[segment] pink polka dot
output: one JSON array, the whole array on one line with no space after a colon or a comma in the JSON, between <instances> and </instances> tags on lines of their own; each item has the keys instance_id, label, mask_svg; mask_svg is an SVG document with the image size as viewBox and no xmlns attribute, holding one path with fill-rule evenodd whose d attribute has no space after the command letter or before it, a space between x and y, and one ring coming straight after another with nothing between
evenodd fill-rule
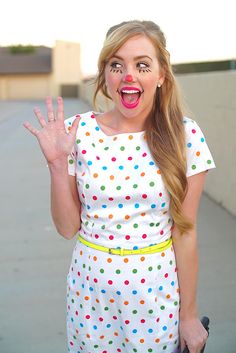
<instances>
[{"instance_id":1,"label":"pink polka dot","mask_svg":"<svg viewBox=\"0 0 236 353\"><path fill-rule=\"evenodd\" d=\"M95 159L100 160L100 157L98 156L95 157L97 158Z\"/></svg>"},{"instance_id":2,"label":"pink polka dot","mask_svg":"<svg viewBox=\"0 0 236 353\"><path fill-rule=\"evenodd\" d=\"M130 240L130 236L128 235L126 235L125 238L126 240Z\"/></svg>"},{"instance_id":3,"label":"pink polka dot","mask_svg":"<svg viewBox=\"0 0 236 353\"><path fill-rule=\"evenodd\" d=\"M196 132L196 130L194 129L192 129L192 133L195 134Z\"/></svg>"},{"instance_id":4,"label":"pink polka dot","mask_svg":"<svg viewBox=\"0 0 236 353\"><path fill-rule=\"evenodd\" d=\"M148 156L147 155L147 153L146 152L141 155L144 157Z\"/></svg>"},{"instance_id":5,"label":"pink polka dot","mask_svg":"<svg viewBox=\"0 0 236 353\"><path fill-rule=\"evenodd\" d=\"M128 160L132 160L133 159L130 155L130 157L128 157Z\"/></svg>"},{"instance_id":6,"label":"pink polka dot","mask_svg":"<svg viewBox=\"0 0 236 353\"><path fill-rule=\"evenodd\" d=\"M86 150L82 150L82 154L86 154L88 152Z\"/></svg>"},{"instance_id":7,"label":"pink polka dot","mask_svg":"<svg viewBox=\"0 0 236 353\"><path fill-rule=\"evenodd\" d=\"M164 276L166 279L168 277L168 273L167 272Z\"/></svg>"},{"instance_id":8,"label":"pink polka dot","mask_svg":"<svg viewBox=\"0 0 236 353\"><path fill-rule=\"evenodd\" d=\"M90 319L90 315L86 315L86 319Z\"/></svg>"},{"instance_id":9,"label":"pink polka dot","mask_svg":"<svg viewBox=\"0 0 236 353\"><path fill-rule=\"evenodd\" d=\"M115 236L111 235L109 237L110 240L113 240L115 238L113 237Z\"/></svg>"},{"instance_id":10,"label":"pink polka dot","mask_svg":"<svg viewBox=\"0 0 236 353\"><path fill-rule=\"evenodd\" d=\"M141 280L141 283L145 283L145 279L143 277Z\"/></svg>"},{"instance_id":11,"label":"pink polka dot","mask_svg":"<svg viewBox=\"0 0 236 353\"><path fill-rule=\"evenodd\" d=\"M143 234L142 237L144 239L148 238L147 237L147 234Z\"/></svg>"},{"instance_id":12,"label":"pink polka dot","mask_svg":"<svg viewBox=\"0 0 236 353\"><path fill-rule=\"evenodd\" d=\"M126 280L124 282L125 285L128 285L130 283L128 282L130 281Z\"/></svg>"},{"instance_id":13,"label":"pink polka dot","mask_svg":"<svg viewBox=\"0 0 236 353\"><path fill-rule=\"evenodd\" d=\"M113 281L112 280L108 280L108 284L111 285L113 284Z\"/></svg>"},{"instance_id":14,"label":"pink polka dot","mask_svg":"<svg viewBox=\"0 0 236 353\"><path fill-rule=\"evenodd\" d=\"M146 199L147 198L147 194L143 194L142 197L142 198Z\"/></svg>"},{"instance_id":15,"label":"pink polka dot","mask_svg":"<svg viewBox=\"0 0 236 353\"><path fill-rule=\"evenodd\" d=\"M97 200L97 197L95 196L93 196L93 200Z\"/></svg>"},{"instance_id":16,"label":"pink polka dot","mask_svg":"<svg viewBox=\"0 0 236 353\"><path fill-rule=\"evenodd\" d=\"M111 159L113 162L117 160L115 159L117 158L113 157Z\"/></svg>"}]
</instances>

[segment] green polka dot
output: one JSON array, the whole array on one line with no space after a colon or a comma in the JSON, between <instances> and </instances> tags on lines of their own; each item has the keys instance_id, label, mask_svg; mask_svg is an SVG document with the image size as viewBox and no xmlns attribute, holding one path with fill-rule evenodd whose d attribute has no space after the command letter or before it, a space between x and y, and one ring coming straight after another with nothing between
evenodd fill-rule
<instances>
[{"instance_id":1,"label":"green polka dot","mask_svg":"<svg viewBox=\"0 0 236 353\"><path fill-rule=\"evenodd\" d=\"M105 186L102 185L100 189L103 191L105 190Z\"/></svg>"},{"instance_id":2,"label":"green polka dot","mask_svg":"<svg viewBox=\"0 0 236 353\"><path fill-rule=\"evenodd\" d=\"M178 301L175 301L174 304L176 307L178 305Z\"/></svg>"},{"instance_id":3,"label":"green polka dot","mask_svg":"<svg viewBox=\"0 0 236 353\"><path fill-rule=\"evenodd\" d=\"M89 187L89 184L85 184L85 188L88 189L89 189L90 185Z\"/></svg>"},{"instance_id":4,"label":"green polka dot","mask_svg":"<svg viewBox=\"0 0 236 353\"><path fill-rule=\"evenodd\" d=\"M104 307L104 310L107 311L109 310L109 307Z\"/></svg>"},{"instance_id":5,"label":"green polka dot","mask_svg":"<svg viewBox=\"0 0 236 353\"><path fill-rule=\"evenodd\" d=\"M137 314L137 310L133 310L132 312L133 314Z\"/></svg>"},{"instance_id":6,"label":"green polka dot","mask_svg":"<svg viewBox=\"0 0 236 353\"><path fill-rule=\"evenodd\" d=\"M137 349L135 348L133 348L133 352L137 353Z\"/></svg>"},{"instance_id":7,"label":"green polka dot","mask_svg":"<svg viewBox=\"0 0 236 353\"><path fill-rule=\"evenodd\" d=\"M116 188L117 190L121 190L121 186L117 186Z\"/></svg>"},{"instance_id":8,"label":"green polka dot","mask_svg":"<svg viewBox=\"0 0 236 353\"><path fill-rule=\"evenodd\" d=\"M140 150L140 146L136 146L136 150Z\"/></svg>"},{"instance_id":9,"label":"green polka dot","mask_svg":"<svg viewBox=\"0 0 236 353\"><path fill-rule=\"evenodd\" d=\"M110 147L105 147L104 150L108 150L109 148Z\"/></svg>"},{"instance_id":10,"label":"green polka dot","mask_svg":"<svg viewBox=\"0 0 236 353\"><path fill-rule=\"evenodd\" d=\"M154 351L150 348L149 347L148 352L152 352Z\"/></svg>"},{"instance_id":11,"label":"green polka dot","mask_svg":"<svg viewBox=\"0 0 236 353\"><path fill-rule=\"evenodd\" d=\"M195 170L196 169L196 165L192 165L192 169Z\"/></svg>"},{"instance_id":12,"label":"green polka dot","mask_svg":"<svg viewBox=\"0 0 236 353\"><path fill-rule=\"evenodd\" d=\"M161 265L158 265L157 268L159 271L161 269Z\"/></svg>"},{"instance_id":13,"label":"green polka dot","mask_svg":"<svg viewBox=\"0 0 236 353\"><path fill-rule=\"evenodd\" d=\"M120 274L121 272L118 268L116 271L116 274Z\"/></svg>"},{"instance_id":14,"label":"green polka dot","mask_svg":"<svg viewBox=\"0 0 236 353\"><path fill-rule=\"evenodd\" d=\"M157 223L156 224L157 228L160 224L160 222L159 222Z\"/></svg>"},{"instance_id":15,"label":"green polka dot","mask_svg":"<svg viewBox=\"0 0 236 353\"><path fill-rule=\"evenodd\" d=\"M137 269L133 269L132 271L133 273L137 273Z\"/></svg>"},{"instance_id":16,"label":"green polka dot","mask_svg":"<svg viewBox=\"0 0 236 353\"><path fill-rule=\"evenodd\" d=\"M137 188L138 186L138 184L135 184L134 183L133 188Z\"/></svg>"},{"instance_id":17,"label":"green polka dot","mask_svg":"<svg viewBox=\"0 0 236 353\"><path fill-rule=\"evenodd\" d=\"M85 342L83 341L82 342L82 343L85 347Z\"/></svg>"},{"instance_id":18,"label":"green polka dot","mask_svg":"<svg viewBox=\"0 0 236 353\"><path fill-rule=\"evenodd\" d=\"M96 146L93 142L92 145L94 148Z\"/></svg>"},{"instance_id":19,"label":"green polka dot","mask_svg":"<svg viewBox=\"0 0 236 353\"><path fill-rule=\"evenodd\" d=\"M167 346L166 344L164 347L163 345L163 350L166 350Z\"/></svg>"},{"instance_id":20,"label":"green polka dot","mask_svg":"<svg viewBox=\"0 0 236 353\"><path fill-rule=\"evenodd\" d=\"M122 226L119 224L115 227L117 227L117 229L121 229Z\"/></svg>"},{"instance_id":21,"label":"green polka dot","mask_svg":"<svg viewBox=\"0 0 236 353\"><path fill-rule=\"evenodd\" d=\"M121 315L122 312L121 309L118 309L118 311Z\"/></svg>"},{"instance_id":22,"label":"green polka dot","mask_svg":"<svg viewBox=\"0 0 236 353\"><path fill-rule=\"evenodd\" d=\"M150 223L149 226L152 227L156 224L153 223Z\"/></svg>"},{"instance_id":23,"label":"green polka dot","mask_svg":"<svg viewBox=\"0 0 236 353\"><path fill-rule=\"evenodd\" d=\"M74 303L74 299L72 299L71 302Z\"/></svg>"},{"instance_id":24,"label":"green polka dot","mask_svg":"<svg viewBox=\"0 0 236 353\"><path fill-rule=\"evenodd\" d=\"M153 310L151 309L147 312L150 314L154 313L153 312Z\"/></svg>"},{"instance_id":25,"label":"green polka dot","mask_svg":"<svg viewBox=\"0 0 236 353\"><path fill-rule=\"evenodd\" d=\"M83 305L81 303L80 306L81 310L83 307Z\"/></svg>"},{"instance_id":26,"label":"green polka dot","mask_svg":"<svg viewBox=\"0 0 236 353\"><path fill-rule=\"evenodd\" d=\"M69 159L69 164L73 164L75 162L71 159Z\"/></svg>"},{"instance_id":27,"label":"green polka dot","mask_svg":"<svg viewBox=\"0 0 236 353\"><path fill-rule=\"evenodd\" d=\"M88 270L91 271L91 266L89 266Z\"/></svg>"},{"instance_id":28,"label":"green polka dot","mask_svg":"<svg viewBox=\"0 0 236 353\"><path fill-rule=\"evenodd\" d=\"M104 269L101 268L100 271L100 273L104 273Z\"/></svg>"},{"instance_id":29,"label":"green polka dot","mask_svg":"<svg viewBox=\"0 0 236 353\"><path fill-rule=\"evenodd\" d=\"M126 147L122 146L120 148L121 151L124 151L126 149L124 148Z\"/></svg>"},{"instance_id":30,"label":"green polka dot","mask_svg":"<svg viewBox=\"0 0 236 353\"><path fill-rule=\"evenodd\" d=\"M94 345L94 348L98 348L99 346L98 345Z\"/></svg>"},{"instance_id":31,"label":"green polka dot","mask_svg":"<svg viewBox=\"0 0 236 353\"><path fill-rule=\"evenodd\" d=\"M113 344L113 341L110 341L107 343L112 344Z\"/></svg>"},{"instance_id":32,"label":"green polka dot","mask_svg":"<svg viewBox=\"0 0 236 353\"><path fill-rule=\"evenodd\" d=\"M138 224L136 222L133 226L134 228L138 228Z\"/></svg>"},{"instance_id":33,"label":"green polka dot","mask_svg":"<svg viewBox=\"0 0 236 353\"><path fill-rule=\"evenodd\" d=\"M166 309L164 308L166 307L162 305L160 308L162 310Z\"/></svg>"},{"instance_id":34,"label":"green polka dot","mask_svg":"<svg viewBox=\"0 0 236 353\"><path fill-rule=\"evenodd\" d=\"M210 164L213 162L211 160L207 160L207 163Z\"/></svg>"},{"instance_id":35,"label":"green polka dot","mask_svg":"<svg viewBox=\"0 0 236 353\"><path fill-rule=\"evenodd\" d=\"M96 311L95 307L93 305L92 310L95 311Z\"/></svg>"},{"instance_id":36,"label":"green polka dot","mask_svg":"<svg viewBox=\"0 0 236 353\"><path fill-rule=\"evenodd\" d=\"M149 183L149 184L152 188L155 184L153 181Z\"/></svg>"},{"instance_id":37,"label":"green polka dot","mask_svg":"<svg viewBox=\"0 0 236 353\"><path fill-rule=\"evenodd\" d=\"M75 339L77 339L77 337L75 336L72 337Z\"/></svg>"},{"instance_id":38,"label":"green polka dot","mask_svg":"<svg viewBox=\"0 0 236 353\"><path fill-rule=\"evenodd\" d=\"M78 144L82 141L79 139L77 139L76 142Z\"/></svg>"},{"instance_id":39,"label":"green polka dot","mask_svg":"<svg viewBox=\"0 0 236 353\"><path fill-rule=\"evenodd\" d=\"M86 264L83 264L83 268L86 268Z\"/></svg>"},{"instance_id":40,"label":"green polka dot","mask_svg":"<svg viewBox=\"0 0 236 353\"><path fill-rule=\"evenodd\" d=\"M150 271L154 270L153 269L153 267L151 266L147 269Z\"/></svg>"},{"instance_id":41,"label":"green polka dot","mask_svg":"<svg viewBox=\"0 0 236 353\"><path fill-rule=\"evenodd\" d=\"M173 261L171 259L169 263L171 266L173 263Z\"/></svg>"}]
</instances>

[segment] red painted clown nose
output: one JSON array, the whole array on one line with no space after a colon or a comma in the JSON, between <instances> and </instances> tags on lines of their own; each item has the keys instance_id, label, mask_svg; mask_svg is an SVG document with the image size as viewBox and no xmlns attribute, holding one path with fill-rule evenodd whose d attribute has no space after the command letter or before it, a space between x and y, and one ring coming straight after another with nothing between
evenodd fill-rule
<instances>
[{"instance_id":1,"label":"red painted clown nose","mask_svg":"<svg viewBox=\"0 0 236 353\"><path fill-rule=\"evenodd\" d=\"M132 75L128 74L125 76L125 81L130 82L134 81L133 80L133 79Z\"/></svg>"}]
</instances>

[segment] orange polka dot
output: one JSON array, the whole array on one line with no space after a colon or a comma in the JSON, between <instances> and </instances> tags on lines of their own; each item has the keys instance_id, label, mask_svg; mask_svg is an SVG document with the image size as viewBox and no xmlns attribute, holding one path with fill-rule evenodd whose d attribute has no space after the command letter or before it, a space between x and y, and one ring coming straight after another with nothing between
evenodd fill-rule
<instances>
[{"instance_id":1,"label":"orange polka dot","mask_svg":"<svg viewBox=\"0 0 236 353\"><path fill-rule=\"evenodd\" d=\"M70 131L72 127L70 125L68 128L68 131Z\"/></svg>"},{"instance_id":2,"label":"orange polka dot","mask_svg":"<svg viewBox=\"0 0 236 353\"><path fill-rule=\"evenodd\" d=\"M90 136L90 132L86 132L85 134L86 136Z\"/></svg>"},{"instance_id":3,"label":"orange polka dot","mask_svg":"<svg viewBox=\"0 0 236 353\"><path fill-rule=\"evenodd\" d=\"M180 293L180 289L178 287L176 290L177 293Z\"/></svg>"},{"instance_id":4,"label":"orange polka dot","mask_svg":"<svg viewBox=\"0 0 236 353\"><path fill-rule=\"evenodd\" d=\"M155 302L157 302L157 297L155 297Z\"/></svg>"},{"instance_id":5,"label":"orange polka dot","mask_svg":"<svg viewBox=\"0 0 236 353\"><path fill-rule=\"evenodd\" d=\"M145 172L143 172L139 175L142 177L145 176Z\"/></svg>"},{"instance_id":6,"label":"orange polka dot","mask_svg":"<svg viewBox=\"0 0 236 353\"><path fill-rule=\"evenodd\" d=\"M161 254L162 257L165 257L165 253L163 251Z\"/></svg>"},{"instance_id":7,"label":"orange polka dot","mask_svg":"<svg viewBox=\"0 0 236 353\"><path fill-rule=\"evenodd\" d=\"M115 336L119 336L118 332L114 332L114 334Z\"/></svg>"},{"instance_id":8,"label":"orange polka dot","mask_svg":"<svg viewBox=\"0 0 236 353\"><path fill-rule=\"evenodd\" d=\"M133 135L129 135L128 138L128 139L132 140L133 139Z\"/></svg>"},{"instance_id":9,"label":"orange polka dot","mask_svg":"<svg viewBox=\"0 0 236 353\"><path fill-rule=\"evenodd\" d=\"M87 302L90 298L89 296L85 296L84 298Z\"/></svg>"},{"instance_id":10,"label":"orange polka dot","mask_svg":"<svg viewBox=\"0 0 236 353\"><path fill-rule=\"evenodd\" d=\"M126 176L125 180L129 180L130 178L130 176Z\"/></svg>"},{"instance_id":11,"label":"orange polka dot","mask_svg":"<svg viewBox=\"0 0 236 353\"><path fill-rule=\"evenodd\" d=\"M128 301L124 301L124 305L129 305L129 302Z\"/></svg>"},{"instance_id":12,"label":"orange polka dot","mask_svg":"<svg viewBox=\"0 0 236 353\"><path fill-rule=\"evenodd\" d=\"M104 339L105 336L103 335L99 337L101 338L99 339Z\"/></svg>"},{"instance_id":13,"label":"orange polka dot","mask_svg":"<svg viewBox=\"0 0 236 353\"><path fill-rule=\"evenodd\" d=\"M154 342L159 343L160 341L160 339L158 338L154 340L156 341Z\"/></svg>"},{"instance_id":14,"label":"orange polka dot","mask_svg":"<svg viewBox=\"0 0 236 353\"><path fill-rule=\"evenodd\" d=\"M125 340L128 344L129 340L128 337L127 339L126 337Z\"/></svg>"},{"instance_id":15,"label":"orange polka dot","mask_svg":"<svg viewBox=\"0 0 236 353\"><path fill-rule=\"evenodd\" d=\"M145 257L143 255L140 259L140 261L145 261Z\"/></svg>"},{"instance_id":16,"label":"orange polka dot","mask_svg":"<svg viewBox=\"0 0 236 353\"><path fill-rule=\"evenodd\" d=\"M145 216L147 214L144 212L140 214L142 215L140 216Z\"/></svg>"},{"instance_id":17,"label":"orange polka dot","mask_svg":"<svg viewBox=\"0 0 236 353\"><path fill-rule=\"evenodd\" d=\"M103 139L99 139L99 143L103 143L105 141Z\"/></svg>"},{"instance_id":18,"label":"orange polka dot","mask_svg":"<svg viewBox=\"0 0 236 353\"><path fill-rule=\"evenodd\" d=\"M113 214L109 214L108 218L111 219L113 218Z\"/></svg>"},{"instance_id":19,"label":"orange polka dot","mask_svg":"<svg viewBox=\"0 0 236 353\"><path fill-rule=\"evenodd\" d=\"M117 139L117 137L115 137L114 136L113 141L116 141Z\"/></svg>"},{"instance_id":20,"label":"orange polka dot","mask_svg":"<svg viewBox=\"0 0 236 353\"><path fill-rule=\"evenodd\" d=\"M100 217L96 214L95 213L94 218L98 219Z\"/></svg>"},{"instance_id":21,"label":"orange polka dot","mask_svg":"<svg viewBox=\"0 0 236 353\"><path fill-rule=\"evenodd\" d=\"M168 299L172 298L171 297L170 294L167 294L166 297Z\"/></svg>"},{"instance_id":22,"label":"orange polka dot","mask_svg":"<svg viewBox=\"0 0 236 353\"><path fill-rule=\"evenodd\" d=\"M110 180L114 180L114 175L110 175Z\"/></svg>"},{"instance_id":23,"label":"orange polka dot","mask_svg":"<svg viewBox=\"0 0 236 353\"><path fill-rule=\"evenodd\" d=\"M161 174L161 171L159 170L157 170L157 174Z\"/></svg>"},{"instance_id":24,"label":"orange polka dot","mask_svg":"<svg viewBox=\"0 0 236 353\"><path fill-rule=\"evenodd\" d=\"M111 263L113 261L111 260L113 259L109 258L107 260L108 263Z\"/></svg>"},{"instance_id":25,"label":"orange polka dot","mask_svg":"<svg viewBox=\"0 0 236 353\"><path fill-rule=\"evenodd\" d=\"M80 296L80 292L78 291L76 291L76 295L79 296Z\"/></svg>"},{"instance_id":26,"label":"orange polka dot","mask_svg":"<svg viewBox=\"0 0 236 353\"><path fill-rule=\"evenodd\" d=\"M146 341L144 339L140 339L140 343L144 343Z\"/></svg>"},{"instance_id":27,"label":"orange polka dot","mask_svg":"<svg viewBox=\"0 0 236 353\"><path fill-rule=\"evenodd\" d=\"M93 258L94 261L97 261L97 257L95 255Z\"/></svg>"},{"instance_id":28,"label":"orange polka dot","mask_svg":"<svg viewBox=\"0 0 236 353\"><path fill-rule=\"evenodd\" d=\"M100 303L99 299L97 298L96 297L96 302L99 303Z\"/></svg>"},{"instance_id":29,"label":"orange polka dot","mask_svg":"<svg viewBox=\"0 0 236 353\"><path fill-rule=\"evenodd\" d=\"M196 156L200 156L200 151L197 151L196 154Z\"/></svg>"},{"instance_id":30,"label":"orange polka dot","mask_svg":"<svg viewBox=\"0 0 236 353\"><path fill-rule=\"evenodd\" d=\"M128 215L127 215L123 218L127 220L131 217Z\"/></svg>"},{"instance_id":31,"label":"orange polka dot","mask_svg":"<svg viewBox=\"0 0 236 353\"><path fill-rule=\"evenodd\" d=\"M90 334L86 334L86 337L89 338L91 337Z\"/></svg>"},{"instance_id":32,"label":"orange polka dot","mask_svg":"<svg viewBox=\"0 0 236 353\"><path fill-rule=\"evenodd\" d=\"M145 304L145 301L144 300L140 300L140 304L143 304L141 305Z\"/></svg>"},{"instance_id":33,"label":"orange polka dot","mask_svg":"<svg viewBox=\"0 0 236 353\"><path fill-rule=\"evenodd\" d=\"M169 336L170 340L173 336L173 334L170 334Z\"/></svg>"},{"instance_id":34,"label":"orange polka dot","mask_svg":"<svg viewBox=\"0 0 236 353\"><path fill-rule=\"evenodd\" d=\"M99 177L98 176L98 173L94 173L93 176L95 178Z\"/></svg>"},{"instance_id":35,"label":"orange polka dot","mask_svg":"<svg viewBox=\"0 0 236 353\"><path fill-rule=\"evenodd\" d=\"M113 303L116 301L114 299L110 299L110 302Z\"/></svg>"},{"instance_id":36,"label":"orange polka dot","mask_svg":"<svg viewBox=\"0 0 236 353\"><path fill-rule=\"evenodd\" d=\"M123 262L124 261L126 264L127 262L128 264L129 260L128 258L124 258Z\"/></svg>"},{"instance_id":37,"label":"orange polka dot","mask_svg":"<svg viewBox=\"0 0 236 353\"><path fill-rule=\"evenodd\" d=\"M83 177L85 174L85 172L83 172L82 175Z\"/></svg>"}]
</instances>

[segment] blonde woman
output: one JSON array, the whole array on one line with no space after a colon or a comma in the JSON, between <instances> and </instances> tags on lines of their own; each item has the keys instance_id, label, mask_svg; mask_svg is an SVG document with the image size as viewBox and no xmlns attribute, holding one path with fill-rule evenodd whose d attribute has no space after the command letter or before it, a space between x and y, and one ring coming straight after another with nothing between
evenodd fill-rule
<instances>
[{"instance_id":1,"label":"blonde woman","mask_svg":"<svg viewBox=\"0 0 236 353\"><path fill-rule=\"evenodd\" d=\"M113 101L113 109L102 113L90 112L76 115L64 121L62 97L58 97L58 111L56 116L53 112L52 100L47 97L48 122L37 108L35 113L43 129L37 130L26 122L25 127L37 137L48 164L51 177L51 214L58 232L67 239L77 238L68 275L67 316L68 351L73 353L158 352L174 353L181 352L187 344L190 353L199 353L207 338L207 333L200 321L196 302L198 262L197 247L197 213L207 171L216 166L199 125L192 119L184 116L177 90L176 82L172 72L164 35L159 26L150 21L128 21L115 26L109 30L99 57L95 97L100 92Z\"/></svg>"}]
</instances>

